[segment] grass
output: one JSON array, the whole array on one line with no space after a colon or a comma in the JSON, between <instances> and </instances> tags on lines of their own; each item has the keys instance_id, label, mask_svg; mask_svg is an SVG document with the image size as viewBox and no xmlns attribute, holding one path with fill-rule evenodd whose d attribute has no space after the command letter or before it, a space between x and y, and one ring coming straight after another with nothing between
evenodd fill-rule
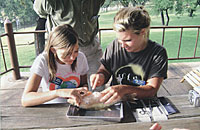
<instances>
[{"instance_id":1,"label":"grass","mask_svg":"<svg viewBox=\"0 0 200 130\"><path fill-rule=\"evenodd\" d=\"M195 13L195 16L194 17L190 17L189 18L188 13L184 13L183 15L178 15L180 16L173 14L169 14L170 18L169 26L173 26L186 25L199 25L200 17L200 6ZM101 28L112 28L112 25L114 17L117 12L118 11L108 11L110 12L106 12L100 13L99 23L100 27ZM147 8L148 11L150 15L151 19L151 26L162 26L161 18L160 15L155 15L155 14L152 10L152 9ZM165 19L166 21L166 16Z\"/></svg>"},{"instance_id":2,"label":"grass","mask_svg":"<svg viewBox=\"0 0 200 130\"><path fill-rule=\"evenodd\" d=\"M197 30L198 29L184 29L183 35L182 38L182 43L180 52L179 57L191 57L195 54L192 53L195 51L190 48L194 48L196 40ZM179 38L180 36L180 29L167 29L166 32L165 37L164 46L167 50L169 58L172 58L177 57L178 53L178 48L180 40ZM169 26L191 25L199 25L200 17L200 7L195 13L195 17L188 17L188 13L182 14L184 15L179 16L172 14L170 14L170 19ZM101 13L100 20L100 28L112 28L113 18L117 11L111 11L109 12ZM101 41L103 50L105 49L107 45L115 39L115 34L112 32L106 32L102 34ZM162 26L161 21L161 19L159 15L153 15L153 11L149 8L147 9L150 13L151 19L151 26ZM150 39L159 43L163 42L162 41L162 30L155 30L157 31L152 30L150 35ZM173 62L184 62L195 61L199 61L199 59L191 60L183 60L169 61L170 63ZM198 44L196 54L196 56L200 56L200 42L198 39Z\"/></svg>"},{"instance_id":3,"label":"grass","mask_svg":"<svg viewBox=\"0 0 200 130\"><path fill-rule=\"evenodd\" d=\"M102 28L112 28L113 19L117 11L110 11L108 12L100 13L99 23L99 27Z\"/></svg>"},{"instance_id":4,"label":"grass","mask_svg":"<svg viewBox=\"0 0 200 130\"><path fill-rule=\"evenodd\" d=\"M194 54L194 50L191 50L191 48L195 48L196 39L197 29L193 30L185 29L184 30L181 43L182 43L181 46L179 57L181 58L186 57L192 57ZM167 50L168 56L170 58L174 58L178 56L178 51L180 39L179 40L180 34L180 29L178 30L170 31L166 31L165 36L164 46ZM150 35L150 39L151 39L158 42L159 43L161 43L161 37L162 37L160 32L152 32ZM196 54L196 56L200 56L200 44L198 44ZM185 62L192 61L199 61L197 60L184 60L184 61ZM170 61L170 63L172 62L184 62L181 61Z\"/></svg>"},{"instance_id":5,"label":"grass","mask_svg":"<svg viewBox=\"0 0 200 130\"><path fill-rule=\"evenodd\" d=\"M29 44L34 41L34 35L32 34L19 34L15 35L15 40L17 47L17 56L18 54L19 65L22 66L31 65L35 58L36 57L35 52L35 48L34 44ZM180 33L180 29L168 29L166 32L165 37L164 46L167 50L169 58L170 57L176 57L178 52L178 48ZM182 48L180 51L180 57L186 57L193 56L193 50L190 49L195 47L197 30L196 29L190 30L192 29L184 29L183 37L182 42ZM173 14L170 14L170 21L169 25L172 26L177 25L199 25L200 17L200 9L198 9L195 13L196 17L188 17L188 13L184 14L183 15L179 17ZM99 22L100 28L112 28L113 19L117 11L110 11L108 12L104 12L100 13L100 17ZM115 39L115 33L110 31L102 32L101 43L103 50L105 50L106 46ZM161 43L162 37L162 30L152 30L150 34L150 39L159 43ZM159 15L153 15L153 11L148 8L149 13L150 11L151 21L151 26L161 26L161 20ZM6 37L2 37L4 38L1 38L4 48L5 55L7 64L8 66L8 70L10 67L10 60L8 52L8 50L6 42ZM28 28L19 30L17 30L21 32L24 31L31 31L35 30L35 27L32 27ZM3 63L2 54L0 54L1 61L0 66L1 64L1 72L5 71ZM200 56L200 41L198 41L197 52L197 56ZM169 61L172 62L181 62L183 61ZM184 62L191 61L192 60L188 60L184 60ZM197 60L193 60L192 61L199 61Z\"/></svg>"},{"instance_id":6,"label":"grass","mask_svg":"<svg viewBox=\"0 0 200 130\"><path fill-rule=\"evenodd\" d=\"M197 29L191 30L189 29L185 29L183 33L183 37L181 42L182 42L179 56L180 58L187 57L191 57L195 54L193 54L194 50L191 50L191 48L195 48L196 39ZM180 39L179 40L180 34L180 29L176 30L174 30L168 29L165 34L165 37L164 46L167 50L168 56L169 58L173 58L177 57ZM102 38L101 36L102 42L102 47L104 51L106 47L109 43L111 43L115 37L115 33L113 32L104 32L106 33L102 33ZM150 33L150 38L151 40L161 44L162 42L162 30L158 31L152 30ZM199 43L197 47L196 56L200 56L200 44ZM184 60L184 63L185 62L192 61L199 61L197 60ZM177 61L170 61L170 63L175 62L183 62L183 61L179 60L180 61L175 60Z\"/></svg>"},{"instance_id":7,"label":"grass","mask_svg":"<svg viewBox=\"0 0 200 130\"><path fill-rule=\"evenodd\" d=\"M35 48L34 44L32 44L34 41L34 35L32 34L16 34L15 36L14 34L15 40L15 41L17 52L18 61L20 66L30 66L34 60L36 56L35 53ZM7 37L2 37L1 39L2 41L4 52L6 63L8 69L11 68L10 56L9 55L7 43ZM0 53L0 58L1 72L5 71L4 63L3 60L2 53ZM29 27L31 28L22 29L18 30L19 32L28 31L33 31L35 27ZM21 69L24 70L28 70L26 69Z\"/></svg>"}]
</instances>

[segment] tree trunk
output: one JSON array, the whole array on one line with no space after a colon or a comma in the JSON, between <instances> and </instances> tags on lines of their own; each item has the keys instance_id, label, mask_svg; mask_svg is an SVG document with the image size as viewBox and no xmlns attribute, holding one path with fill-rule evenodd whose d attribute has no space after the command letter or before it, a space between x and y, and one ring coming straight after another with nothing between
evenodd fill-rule
<instances>
[{"instance_id":1,"label":"tree trunk","mask_svg":"<svg viewBox=\"0 0 200 130\"><path fill-rule=\"evenodd\" d=\"M137 0L131 0L132 6L135 7L137 2L135 1Z\"/></svg>"},{"instance_id":2,"label":"tree trunk","mask_svg":"<svg viewBox=\"0 0 200 130\"><path fill-rule=\"evenodd\" d=\"M168 9L166 9L166 13L167 21L166 26L168 26L170 19L168 13Z\"/></svg>"},{"instance_id":3,"label":"tree trunk","mask_svg":"<svg viewBox=\"0 0 200 130\"><path fill-rule=\"evenodd\" d=\"M192 17L193 15L194 10L192 8L190 11L189 17Z\"/></svg>"},{"instance_id":4,"label":"tree trunk","mask_svg":"<svg viewBox=\"0 0 200 130\"><path fill-rule=\"evenodd\" d=\"M163 11L162 9L161 14L162 25L165 25L164 14L163 15Z\"/></svg>"}]
</instances>

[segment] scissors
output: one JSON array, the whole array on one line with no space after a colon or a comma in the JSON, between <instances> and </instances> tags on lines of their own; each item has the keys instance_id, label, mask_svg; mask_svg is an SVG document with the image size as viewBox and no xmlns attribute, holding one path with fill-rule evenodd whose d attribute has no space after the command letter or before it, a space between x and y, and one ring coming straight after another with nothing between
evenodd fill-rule
<instances>
[{"instance_id":1,"label":"scissors","mask_svg":"<svg viewBox=\"0 0 200 130\"><path fill-rule=\"evenodd\" d=\"M151 121L153 121L152 110L151 103L149 99L149 107L150 111L147 111L147 108L143 100L140 100L140 102L141 102L143 106L142 111L139 112L140 114L145 115L146 114L150 117Z\"/></svg>"},{"instance_id":2,"label":"scissors","mask_svg":"<svg viewBox=\"0 0 200 130\"><path fill-rule=\"evenodd\" d=\"M146 106L143 101L144 100L140 100L140 102L141 102L143 106L142 111L139 111L139 113L143 115L148 114L149 116L149 110L148 112Z\"/></svg>"}]
</instances>

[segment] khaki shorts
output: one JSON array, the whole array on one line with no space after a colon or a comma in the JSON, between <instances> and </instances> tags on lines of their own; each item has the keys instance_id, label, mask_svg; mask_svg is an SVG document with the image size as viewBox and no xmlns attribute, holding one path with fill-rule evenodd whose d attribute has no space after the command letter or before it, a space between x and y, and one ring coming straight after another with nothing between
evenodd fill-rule
<instances>
[{"instance_id":1,"label":"khaki shorts","mask_svg":"<svg viewBox=\"0 0 200 130\"><path fill-rule=\"evenodd\" d=\"M84 53L87 59L89 66L89 72L88 74L90 75L96 73L98 69L99 68L101 63L100 62L100 58L101 58L103 54L102 49L99 42L98 37L96 36L91 44L85 47L83 47L79 46L79 50Z\"/></svg>"},{"instance_id":2,"label":"khaki shorts","mask_svg":"<svg viewBox=\"0 0 200 130\"><path fill-rule=\"evenodd\" d=\"M91 44L85 47L83 47L79 46L79 50L84 53L87 59L89 67L88 78L89 80L90 75L96 73L99 68L101 63L100 64L100 60L103 54L102 48L99 42L99 40L97 36L96 36ZM97 87L97 91L102 91L100 90L104 89L103 85L102 87Z\"/></svg>"}]
</instances>

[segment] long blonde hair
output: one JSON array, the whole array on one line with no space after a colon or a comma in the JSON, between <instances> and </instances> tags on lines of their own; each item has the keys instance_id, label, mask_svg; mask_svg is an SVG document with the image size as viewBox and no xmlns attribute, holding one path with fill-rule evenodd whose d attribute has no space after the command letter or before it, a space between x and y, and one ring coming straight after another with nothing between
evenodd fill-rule
<instances>
[{"instance_id":1,"label":"long blonde hair","mask_svg":"<svg viewBox=\"0 0 200 130\"><path fill-rule=\"evenodd\" d=\"M59 49L66 48L67 48L65 56L71 54L76 44L78 44L78 36L77 34L70 25L66 24L58 26L50 33L47 45L46 44L45 50L47 53L48 67L50 75L50 80L51 82L54 78L55 80L57 70L56 61L57 55L56 55L51 51L51 47L55 47ZM74 71L76 66L76 59L71 66L72 71Z\"/></svg>"}]
</instances>

